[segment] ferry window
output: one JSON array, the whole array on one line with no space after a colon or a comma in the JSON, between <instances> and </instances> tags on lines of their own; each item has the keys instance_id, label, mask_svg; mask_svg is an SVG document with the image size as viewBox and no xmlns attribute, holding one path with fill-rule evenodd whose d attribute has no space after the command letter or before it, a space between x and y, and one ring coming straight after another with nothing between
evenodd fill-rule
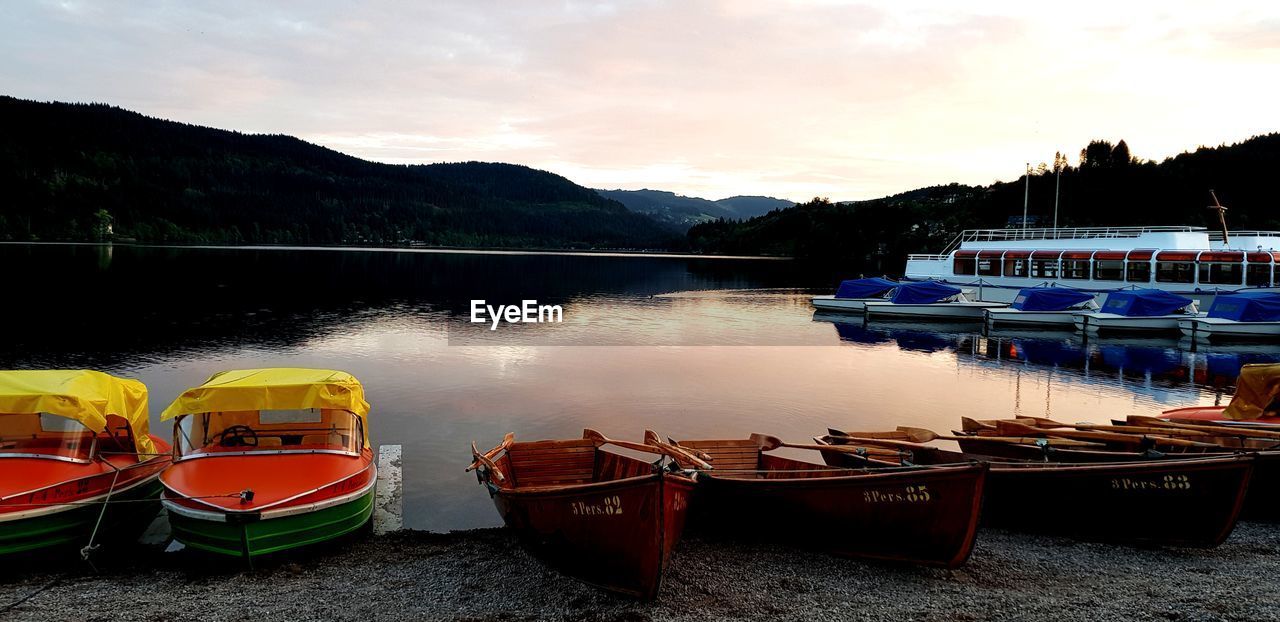
<instances>
[{"instance_id":1,"label":"ferry window","mask_svg":"<svg viewBox=\"0 0 1280 622\"><path fill-rule=\"evenodd\" d=\"M1190 262L1157 262L1156 269L1156 281L1164 283L1193 283L1195 275L1194 263Z\"/></svg>"},{"instance_id":2,"label":"ferry window","mask_svg":"<svg viewBox=\"0 0 1280 622\"><path fill-rule=\"evenodd\" d=\"M1136 283L1149 283L1151 279L1151 265L1150 261L1132 261L1127 264L1126 281Z\"/></svg>"},{"instance_id":3,"label":"ferry window","mask_svg":"<svg viewBox=\"0 0 1280 622\"><path fill-rule=\"evenodd\" d=\"M1246 284L1250 286L1266 286L1270 284L1271 278L1271 268L1270 264L1264 263L1252 263L1247 266L1246 273Z\"/></svg>"},{"instance_id":4,"label":"ferry window","mask_svg":"<svg viewBox=\"0 0 1280 622\"><path fill-rule=\"evenodd\" d=\"M1241 285L1243 274L1242 264L1236 263L1205 262L1199 264L1199 283L1205 284Z\"/></svg>"},{"instance_id":5,"label":"ferry window","mask_svg":"<svg viewBox=\"0 0 1280 622\"><path fill-rule=\"evenodd\" d=\"M1094 278L1098 280L1113 280L1118 281L1123 280L1124 270L1124 264L1123 260L1096 260L1094 268Z\"/></svg>"},{"instance_id":6,"label":"ferry window","mask_svg":"<svg viewBox=\"0 0 1280 622\"><path fill-rule=\"evenodd\" d=\"M1023 259L1006 259L1004 262L1004 276L1011 277L1027 277L1028 261Z\"/></svg>"},{"instance_id":7,"label":"ferry window","mask_svg":"<svg viewBox=\"0 0 1280 622\"><path fill-rule=\"evenodd\" d=\"M990 259L983 258L978 260L977 265L977 274L981 276L1001 276L1000 265L999 261Z\"/></svg>"},{"instance_id":8,"label":"ferry window","mask_svg":"<svg viewBox=\"0 0 1280 622\"><path fill-rule=\"evenodd\" d=\"M1057 278L1058 270L1058 262L1055 258L1048 260L1034 260L1030 261L1031 267L1030 275L1035 278L1048 278L1050 279Z\"/></svg>"},{"instance_id":9,"label":"ferry window","mask_svg":"<svg viewBox=\"0 0 1280 622\"><path fill-rule=\"evenodd\" d=\"M973 275L976 270L976 259L971 257L960 257L958 256L954 258L953 273L957 275Z\"/></svg>"},{"instance_id":10,"label":"ferry window","mask_svg":"<svg viewBox=\"0 0 1280 622\"><path fill-rule=\"evenodd\" d=\"M1090 260L1086 259L1075 260L1065 259L1062 262L1062 271L1061 278L1066 279L1075 279L1082 280L1089 279L1090 269Z\"/></svg>"}]
</instances>

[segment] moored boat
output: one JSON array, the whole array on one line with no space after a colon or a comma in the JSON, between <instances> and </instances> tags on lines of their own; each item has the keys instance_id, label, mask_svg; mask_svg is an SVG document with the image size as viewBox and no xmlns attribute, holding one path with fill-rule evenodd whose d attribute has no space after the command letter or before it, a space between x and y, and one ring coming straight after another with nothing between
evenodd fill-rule
<instances>
[{"instance_id":1,"label":"moored boat","mask_svg":"<svg viewBox=\"0 0 1280 622\"><path fill-rule=\"evenodd\" d=\"M869 318L892 319L900 318L907 319L953 320L966 321L981 321L986 310L1008 306L1004 303L978 302L970 301L962 289L937 282L926 281L899 284L890 300L864 302L864 308Z\"/></svg>"},{"instance_id":2,"label":"moored boat","mask_svg":"<svg viewBox=\"0 0 1280 622\"><path fill-rule=\"evenodd\" d=\"M482 454L472 445L474 468L507 526L514 530L535 556L568 575L601 588L644 599L656 598L673 550L682 533L694 483L687 477L669 471L663 463L666 452L643 444L611 441L587 430L582 439L517 442L511 433L499 445ZM650 462L603 449L607 445L662 455Z\"/></svg>"},{"instance_id":3,"label":"moored boat","mask_svg":"<svg viewBox=\"0 0 1280 622\"><path fill-rule=\"evenodd\" d=\"M871 301L883 301L900 283L884 278L863 278L842 281L833 296L816 296L811 299L811 303L816 309L839 312L860 313L865 311L865 303Z\"/></svg>"},{"instance_id":4,"label":"moored boat","mask_svg":"<svg viewBox=\"0 0 1280 622\"><path fill-rule=\"evenodd\" d=\"M749 440L680 440L677 445L708 454L715 469L696 471L698 516L709 528L730 531L756 538L784 541L843 556L904 562L952 568L964 563L973 548L987 468L978 464L961 464L938 467L904 467L866 471L864 455L845 456L858 468L835 467L781 457L767 452L781 445L776 439L755 435Z\"/></svg>"},{"instance_id":5,"label":"moored boat","mask_svg":"<svg viewBox=\"0 0 1280 622\"><path fill-rule=\"evenodd\" d=\"M1197 340L1236 340L1243 341L1280 339L1280 293L1265 291L1242 291L1217 295L1205 317L1179 319L1178 325L1183 335Z\"/></svg>"},{"instance_id":6,"label":"moored boat","mask_svg":"<svg viewBox=\"0 0 1280 622\"><path fill-rule=\"evenodd\" d=\"M1156 289L1134 289L1109 292L1100 311L1078 312L1074 315L1074 324L1077 330L1087 334L1108 333L1176 333L1179 329L1179 322L1188 319L1203 317L1193 299Z\"/></svg>"},{"instance_id":7,"label":"moored boat","mask_svg":"<svg viewBox=\"0 0 1280 622\"><path fill-rule=\"evenodd\" d=\"M200 385L184 392L162 413L162 420L174 419L175 461L163 474L164 502L175 538L193 549L221 555L249 558L321 543L366 526L372 514L377 473L368 436L369 407L360 382L345 372L315 369L271 368L219 372Z\"/></svg>"},{"instance_id":8,"label":"moored boat","mask_svg":"<svg viewBox=\"0 0 1280 622\"><path fill-rule=\"evenodd\" d=\"M140 534L159 511L160 473L170 462L170 446L148 431L147 389L142 383L88 370L0 371L0 472L0 557L21 554L45 554L53 550L80 547L85 558L102 540L127 540Z\"/></svg>"},{"instance_id":9,"label":"moored boat","mask_svg":"<svg viewBox=\"0 0 1280 622\"><path fill-rule=\"evenodd\" d=\"M1095 300L1096 294L1065 287L1033 287L1020 290L1008 308L995 308L986 310L986 319L989 326L994 327L1010 325L1050 328L1073 327L1075 312L1095 310L1099 307Z\"/></svg>"},{"instance_id":10,"label":"moored boat","mask_svg":"<svg viewBox=\"0 0 1280 622\"><path fill-rule=\"evenodd\" d=\"M1254 455L1239 455L1114 462L1071 463L1022 460L950 451L922 444L871 439L871 443L889 444L911 451L905 463L930 465L957 464L979 461L990 464L982 518L985 525L1093 540L1124 543L1213 547L1221 543L1233 530L1240 513L1254 466ZM815 440L825 444L860 445L869 441L854 435L829 435ZM827 450L822 454L829 464L841 464L848 461L844 454ZM1139 520L1142 516L1161 520Z\"/></svg>"}]
</instances>

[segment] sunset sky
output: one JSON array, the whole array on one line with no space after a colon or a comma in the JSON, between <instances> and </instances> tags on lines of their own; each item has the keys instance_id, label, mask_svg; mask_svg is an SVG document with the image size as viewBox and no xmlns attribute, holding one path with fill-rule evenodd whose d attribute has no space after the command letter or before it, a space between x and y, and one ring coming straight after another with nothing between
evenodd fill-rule
<instances>
[{"instance_id":1,"label":"sunset sky","mask_svg":"<svg viewBox=\"0 0 1280 622\"><path fill-rule=\"evenodd\" d=\"M1125 139L1136 156L1159 159L1201 145L1217 145L1280 129L1280 3L1137 2L768 2L749 0L598 3L466 0L422 2L236 2L8 2L0 19L0 93L29 99L105 102L163 118L250 132L291 134L365 159L401 163L477 160L519 163L549 170L593 188L653 188L712 198L743 194L858 200L948 181L981 184L1019 176L1024 162L1051 161L1056 149L1075 156L1091 138Z\"/></svg>"}]
</instances>

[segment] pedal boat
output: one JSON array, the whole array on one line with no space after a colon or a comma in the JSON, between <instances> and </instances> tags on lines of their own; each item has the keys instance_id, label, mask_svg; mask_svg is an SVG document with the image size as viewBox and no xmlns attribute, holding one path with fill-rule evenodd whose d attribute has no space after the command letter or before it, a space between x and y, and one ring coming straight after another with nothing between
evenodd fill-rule
<instances>
[{"instance_id":1,"label":"pedal boat","mask_svg":"<svg viewBox=\"0 0 1280 622\"><path fill-rule=\"evenodd\" d=\"M1192 299L1155 289L1116 290L1108 294L1101 310L1075 313L1073 322L1077 330L1089 335L1103 333L1179 333L1179 322L1205 316L1198 311L1196 302Z\"/></svg>"},{"instance_id":2,"label":"pedal boat","mask_svg":"<svg viewBox=\"0 0 1280 622\"><path fill-rule=\"evenodd\" d=\"M970 301L962 289L932 281L901 283L889 300L864 303L865 313L871 319L925 319L939 321L982 321L987 310L1008 307L1003 303Z\"/></svg>"},{"instance_id":3,"label":"pedal boat","mask_svg":"<svg viewBox=\"0 0 1280 622\"><path fill-rule=\"evenodd\" d=\"M1280 292L1255 292L1245 291L1216 295L1206 316L1180 319L1178 325L1183 336L1202 341L1265 341L1280 340Z\"/></svg>"},{"instance_id":4,"label":"pedal boat","mask_svg":"<svg viewBox=\"0 0 1280 622\"><path fill-rule=\"evenodd\" d=\"M865 302L886 301L888 296L900 283L883 278L864 278L842 281L833 296L816 296L811 299L811 304L818 310L849 313L860 313L865 312Z\"/></svg>"},{"instance_id":5,"label":"pedal boat","mask_svg":"<svg viewBox=\"0 0 1280 622\"><path fill-rule=\"evenodd\" d=\"M377 472L368 437L368 406L361 383L346 372L314 369L269 368L225 371L213 375L205 383L181 394L162 414L162 420L174 420L175 460L160 478L164 486L163 500L175 539L195 550L246 559L328 541L366 526L372 514Z\"/></svg>"},{"instance_id":6,"label":"pedal boat","mask_svg":"<svg viewBox=\"0 0 1280 622\"><path fill-rule=\"evenodd\" d=\"M86 559L99 542L123 543L140 535L159 511L160 473L170 462L170 445L148 433L147 388L140 382L84 370L43 370L35 371L0 371L0 473L0 559L69 551L78 547Z\"/></svg>"},{"instance_id":7,"label":"pedal boat","mask_svg":"<svg viewBox=\"0 0 1280 622\"><path fill-rule=\"evenodd\" d=\"M1008 308L995 308L986 310L986 323L992 328L1009 325L1051 329L1073 327L1075 314L1084 311L1091 311L1099 309L1094 294L1064 287L1031 287L1020 290Z\"/></svg>"}]
</instances>

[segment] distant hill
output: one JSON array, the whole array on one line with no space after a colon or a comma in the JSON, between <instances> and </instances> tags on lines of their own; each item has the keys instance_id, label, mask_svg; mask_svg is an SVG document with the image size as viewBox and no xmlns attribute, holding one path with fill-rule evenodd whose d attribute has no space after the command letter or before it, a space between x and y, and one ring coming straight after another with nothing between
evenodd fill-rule
<instances>
[{"instance_id":1,"label":"distant hill","mask_svg":"<svg viewBox=\"0 0 1280 622\"><path fill-rule=\"evenodd\" d=\"M245 134L157 119L102 104L39 103L0 96L0 194L6 207L0 213L0 240L94 240L105 236L151 242L345 244L395 244L413 242L452 246L612 248L671 248L684 244L676 230L557 175L517 165L474 162L407 166L369 162L287 136Z\"/></svg>"},{"instance_id":2,"label":"distant hill","mask_svg":"<svg viewBox=\"0 0 1280 622\"><path fill-rule=\"evenodd\" d=\"M729 208L740 218L749 218L765 214L776 209L784 209L797 205L794 201L778 199L764 196L734 196L728 198L717 200L716 204Z\"/></svg>"},{"instance_id":3,"label":"distant hill","mask_svg":"<svg viewBox=\"0 0 1280 622\"><path fill-rule=\"evenodd\" d=\"M743 219L758 216L774 210L792 207L795 202L760 196L736 196L716 201L701 198L685 196L666 191L646 190L596 190L600 195L618 201L634 212L648 215L662 222L683 228L687 228L695 224L723 218L730 219Z\"/></svg>"},{"instance_id":4,"label":"distant hill","mask_svg":"<svg viewBox=\"0 0 1280 622\"><path fill-rule=\"evenodd\" d=\"M908 253L940 252L962 229L1003 228L1021 218L1024 201L1024 179L985 186L948 185L922 188L875 200L834 203L821 199L740 222L726 220L703 223L688 229L692 249L709 253L778 254L824 262L849 274L900 274ZM1064 227L1150 225L1187 225L1217 228L1216 214L1204 208L1210 204L1210 188L1229 209L1228 218L1231 229L1280 230L1280 217L1272 174L1280 168L1280 132L1254 137L1236 144L1202 148L1157 162L1133 159L1125 142L1094 141L1082 149L1080 166L1063 168L1057 222ZM1030 176L1029 216L1036 222L1052 224L1056 177L1050 166Z\"/></svg>"}]
</instances>

